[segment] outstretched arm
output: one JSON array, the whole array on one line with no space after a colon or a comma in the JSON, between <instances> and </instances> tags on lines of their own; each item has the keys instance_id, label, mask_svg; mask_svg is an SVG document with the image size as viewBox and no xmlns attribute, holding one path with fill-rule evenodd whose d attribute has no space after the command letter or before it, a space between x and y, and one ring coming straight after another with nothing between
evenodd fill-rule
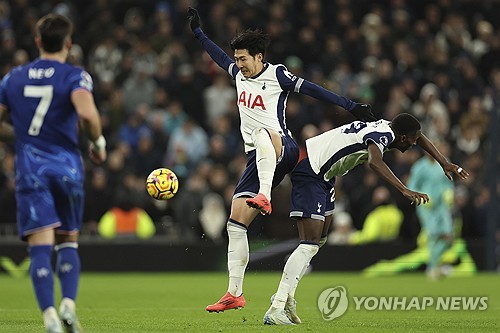
<instances>
[{"instance_id":1,"label":"outstretched arm","mask_svg":"<svg viewBox=\"0 0 500 333\"><path fill-rule=\"evenodd\" d=\"M416 143L421 147L435 159L442 167L444 172L449 179L453 182L453 173L460 177L460 179L464 180L468 178L469 173L461 167L448 161L439 151L429 139L422 133Z\"/></svg>"},{"instance_id":2,"label":"outstretched arm","mask_svg":"<svg viewBox=\"0 0 500 333\"><path fill-rule=\"evenodd\" d=\"M277 74L278 80L283 90L288 91L292 91L304 94L325 102L334 104L342 107L346 110L351 112L356 118L365 121L375 121L376 119L372 113L370 105L357 103L345 97L336 94L316 84L302 78L296 76L289 72L283 67L278 67Z\"/></svg>"},{"instance_id":3,"label":"outstretched arm","mask_svg":"<svg viewBox=\"0 0 500 333\"><path fill-rule=\"evenodd\" d=\"M349 99L345 97L336 94L316 84L304 79L302 84L301 84L299 92L304 94L326 102L335 104L340 106L349 111L351 111L356 105L356 103Z\"/></svg>"},{"instance_id":4,"label":"outstretched arm","mask_svg":"<svg viewBox=\"0 0 500 333\"><path fill-rule=\"evenodd\" d=\"M200 26L200 20L199 15L196 9L189 7L188 12L188 18L190 25L191 29L193 32L194 36L198 39L205 50L209 55L219 66L225 70L234 77L237 71L233 61L222 49L206 36Z\"/></svg>"},{"instance_id":5,"label":"outstretched arm","mask_svg":"<svg viewBox=\"0 0 500 333\"><path fill-rule=\"evenodd\" d=\"M368 163L371 169L375 171L381 178L388 182L404 195L408 199L417 205L428 202L429 198L427 194L414 191L410 190L403 184L399 178L395 176L393 172L383 160L383 156L382 153L377 146L373 143L368 143L368 155L369 153Z\"/></svg>"}]
</instances>

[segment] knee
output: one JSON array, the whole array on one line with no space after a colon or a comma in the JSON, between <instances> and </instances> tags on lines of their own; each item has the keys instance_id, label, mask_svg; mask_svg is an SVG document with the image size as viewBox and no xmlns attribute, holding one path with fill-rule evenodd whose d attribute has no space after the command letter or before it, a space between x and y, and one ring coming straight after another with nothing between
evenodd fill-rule
<instances>
[{"instance_id":1,"label":"knee","mask_svg":"<svg viewBox=\"0 0 500 333\"><path fill-rule=\"evenodd\" d=\"M260 127L261 128L254 128L256 129L252 130L251 135L252 141L253 141L255 145L255 141L256 142L258 137L262 135L266 135L270 137L270 135L268 131L264 128Z\"/></svg>"},{"instance_id":2,"label":"knee","mask_svg":"<svg viewBox=\"0 0 500 333\"><path fill-rule=\"evenodd\" d=\"M316 255L319 250L319 244L310 242L301 242L298 247L299 250L307 255L307 256L312 258L312 257Z\"/></svg>"}]
</instances>

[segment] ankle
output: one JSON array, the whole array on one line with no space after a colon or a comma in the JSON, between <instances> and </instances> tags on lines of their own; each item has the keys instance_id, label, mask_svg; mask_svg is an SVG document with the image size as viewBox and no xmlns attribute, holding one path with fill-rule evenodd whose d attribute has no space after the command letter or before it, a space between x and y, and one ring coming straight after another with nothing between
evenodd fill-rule
<instances>
[{"instance_id":1,"label":"ankle","mask_svg":"<svg viewBox=\"0 0 500 333\"><path fill-rule=\"evenodd\" d=\"M60 309L66 308L67 309L74 312L76 307L75 301L72 299L68 298L64 297L66 298L63 298L60 305Z\"/></svg>"}]
</instances>

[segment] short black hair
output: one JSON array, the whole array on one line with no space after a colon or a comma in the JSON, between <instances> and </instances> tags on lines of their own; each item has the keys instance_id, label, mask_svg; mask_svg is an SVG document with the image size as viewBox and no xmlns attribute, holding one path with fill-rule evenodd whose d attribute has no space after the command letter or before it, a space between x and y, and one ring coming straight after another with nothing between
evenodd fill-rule
<instances>
[{"instance_id":1,"label":"short black hair","mask_svg":"<svg viewBox=\"0 0 500 333\"><path fill-rule=\"evenodd\" d=\"M237 34L231 41L230 46L233 51L237 49L241 50L246 49L252 57L260 53L264 56L266 50L270 43L270 39L269 35L265 34L259 29L252 30L248 29Z\"/></svg>"},{"instance_id":2,"label":"short black hair","mask_svg":"<svg viewBox=\"0 0 500 333\"><path fill-rule=\"evenodd\" d=\"M48 14L43 17L37 22L36 27L36 34L40 37L42 49L47 52L52 53L58 52L62 50L64 46L64 43L67 37L71 36L73 29L73 25L71 21L64 16L57 14Z\"/></svg>"},{"instance_id":3,"label":"short black hair","mask_svg":"<svg viewBox=\"0 0 500 333\"><path fill-rule=\"evenodd\" d=\"M421 125L419 121L412 115L408 113L401 113L395 117L392 121L392 126L391 124L392 129L397 133L395 134L404 135L415 135L418 130L421 130Z\"/></svg>"}]
</instances>

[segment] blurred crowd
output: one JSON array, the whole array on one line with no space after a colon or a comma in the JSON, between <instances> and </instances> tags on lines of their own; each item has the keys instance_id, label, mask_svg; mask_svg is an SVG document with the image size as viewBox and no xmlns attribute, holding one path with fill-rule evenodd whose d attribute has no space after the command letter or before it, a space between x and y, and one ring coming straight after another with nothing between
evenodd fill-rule
<instances>
[{"instance_id":1,"label":"blurred crowd","mask_svg":"<svg viewBox=\"0 0 500 333\"><path fill-rule=\"evenodd\" d=\"M11 68L33 60L38 54L33 42L33 24L44 14L55 12L68 16L75 24L70 62L84 67L94 78L94 92L108 142L109 159L103 167L92 167L87 159L86 196L84 232L95 235L100 218L116 206L124 211L143 208L156 224L156 234L174 234L184 239L209 238L217 242L222 237L234 188L246 162L239 126L235 89L230 77L211 60L193 36L187 24L187 8L190 4L199 10L204 32L231 55L229 42L236 32L248 28L260 28L271 36L271 44L264 58L271 63L282 63L293 73L356 101L371 104L376 116L388 119L401 112L413 113L422 123L424 133L434 141L449 145L450 159L470 172L469 181L456 183L455 212L465 238L483 237L489 199L487 161L490 144L488 135L489 115L495 107L495 99L500 87L500 3L495 1L449 0L239 0L186 1L124 0L61 1L57 0L0 0L0 77L4 76ZM355 228L360 230L367 215L381 204L393 204L404 214L398 236L415 239L419 231L414 209L400 194L392 191L381 201L374 191L384 185L368 168L361 166L336 182L336 210L348 214ZM346 111L302 95L290 94L287 106L286 123L301 145L311 136L355 119ZM283 238L297 235L288 217L289 182L285 181L273 195L273 215L257 221L250 231L264 237ZM15 222L14 158L11 146L0 144L0 222ZM145 177L157 167L170 167L180 178L180 191L171 201L156 201L148 197L145 188ZM411 164L423 154L417 148L404 154L389 152L385 158L398 176L405 181Z\"/></svg>"}]
</instances>

